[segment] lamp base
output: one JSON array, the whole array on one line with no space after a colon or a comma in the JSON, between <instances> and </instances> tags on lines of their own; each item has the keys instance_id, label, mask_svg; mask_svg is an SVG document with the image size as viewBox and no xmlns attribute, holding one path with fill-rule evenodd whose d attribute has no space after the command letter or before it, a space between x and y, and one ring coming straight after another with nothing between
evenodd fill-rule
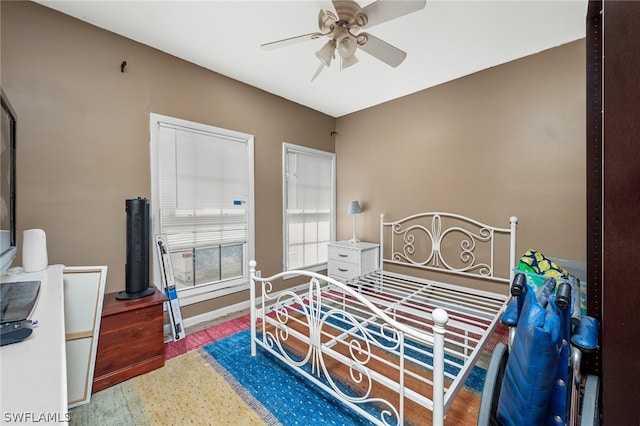
<instances>
[{"instance_id":1,"label":"lamp base","mask_svg":"<svg viewBox=\"0 0 640 426\"><path fill-rule=\"evenodd\" d=\"M348 242L354 244L360 242L360 240L356 238L356 214L352 214L353 222L353 231L352 238Z\"/></svg>"}]
</instances>

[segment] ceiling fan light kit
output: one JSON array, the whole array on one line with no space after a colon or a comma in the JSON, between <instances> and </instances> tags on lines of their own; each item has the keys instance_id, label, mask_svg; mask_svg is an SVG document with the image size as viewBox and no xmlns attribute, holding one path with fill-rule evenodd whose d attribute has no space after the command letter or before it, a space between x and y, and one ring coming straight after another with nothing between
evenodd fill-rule
<instances>
[{"instance_id":1,"label":"ceiling fan light kit","mask_svg":"<svg viewBox=\"0 0 640 426\"><path fill-rule=\"evenodd\" d=\"M261 47L268 50L285 46L296 43L320 38L325 36L331 39L315 54L321 63L313 77L312 82L325 67L329 67L337 49L341 59L340 70L345 69L357 63L356 51L360 49L390 66L396 67L403 62L407 54L403 51L380 39L368 33L360 33L360 29L372 27L423 9L426 4L426 0L395 1L387 0L378 0L362 8L354 0L332 0L333 10L320 10L318 17L318 25L320 32L312 33L288 38L264 44Z\"/></svg>"}]
</instances>

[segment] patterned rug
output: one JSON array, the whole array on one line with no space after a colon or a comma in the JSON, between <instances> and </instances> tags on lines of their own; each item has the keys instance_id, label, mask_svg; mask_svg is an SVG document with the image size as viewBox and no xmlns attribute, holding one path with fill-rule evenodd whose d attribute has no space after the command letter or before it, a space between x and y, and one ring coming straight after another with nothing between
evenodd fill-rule
<instances>
[{"instance_id":1,"label":"patterned rug","mask_svg":"<svg viewBox=\"0 0 640 426\"><path fill-rule=\"evenodd\" d=\"M90 403L70 410L71 425L164 425L173 424L216 425L362 425L367 424L341 405L318 390L312 388L267 354L259 350L257 357L250 357L249 317L244 316L192 334L177 342L165 344L165 367L134 378L93 395ZM480 370L480 377L475 374L475 382L460 392L448 414L445 425L476 425L484 370ZM499 329L493 341L503 340ZM496 343L489 342L491 349Z\"/></svg>"}]
</instances>

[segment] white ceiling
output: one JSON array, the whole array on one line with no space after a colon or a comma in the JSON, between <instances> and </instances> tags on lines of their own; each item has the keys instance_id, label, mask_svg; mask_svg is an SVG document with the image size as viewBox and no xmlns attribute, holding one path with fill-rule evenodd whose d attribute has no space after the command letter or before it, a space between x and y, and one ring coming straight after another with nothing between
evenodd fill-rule
<instances>
[{"instance_id":1,"label":"white ceiling","mask_svg":"<svg viewBox=\"0 0 640 426\"><path fill-rule=\"evenodd\" d=\"M360 62L344 71L339 71L339 61L335 61L312 83L311 78L320 64L314 53L328 41L326 37L269 51L260 48L261 44L285 38L318 31L318 14L323 5L323 0L277 1L268 0L202 1L49 1L38 1L38 3L214 71L332 116L338 117L491 67L585 37L586 0L469 0L428 0L425 9L370 28L368 32L407 52L407 58L399 67L393 68L363 52L356 52ZM135 67L135 58L123 58L128 60L128 67ZM371 0L360 0L358 4L365 7Z\"/></svg>"}]
</instances>

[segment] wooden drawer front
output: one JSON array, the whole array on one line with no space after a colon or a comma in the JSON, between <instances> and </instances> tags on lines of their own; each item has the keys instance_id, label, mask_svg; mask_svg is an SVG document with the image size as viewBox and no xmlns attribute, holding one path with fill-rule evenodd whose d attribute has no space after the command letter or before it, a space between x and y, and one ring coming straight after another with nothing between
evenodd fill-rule
<instances>
[{"instance_id":1,"label":"wooden drawer front","mask_svg":"<svg viewBox=\"0 0 640 426\"><path fill-rule=\"evenodd\" d=\"M159 305L102 318L95 370L95 377L135 364L164 353L163 318L162 305Z\"/></svg>"},{"instance_id":2,"label":"wooden drawer front","mask_svg":"<svg viewBox=\"0 0 640 426\"><path fill-rule=\"evenodd\" d=\"M333 246L329 246L328 251L328 255L330 260L334 260L338 261L354 263L360 263L360 257L361 251L354 249L350 249L342 247Z\"/></svg>"},{"instance_id":3,"label":"wooden drawer front","mask_svg":"<svg viewBox=\"0 0 640 426\"><path fill-rule=\"evenodd\" d=\"M360 268L359 264L352 263L334 260L331 260L328 265L328 275L345 279L349 279L358 276L360 273Z\"/></svg>"}]
</instances>

